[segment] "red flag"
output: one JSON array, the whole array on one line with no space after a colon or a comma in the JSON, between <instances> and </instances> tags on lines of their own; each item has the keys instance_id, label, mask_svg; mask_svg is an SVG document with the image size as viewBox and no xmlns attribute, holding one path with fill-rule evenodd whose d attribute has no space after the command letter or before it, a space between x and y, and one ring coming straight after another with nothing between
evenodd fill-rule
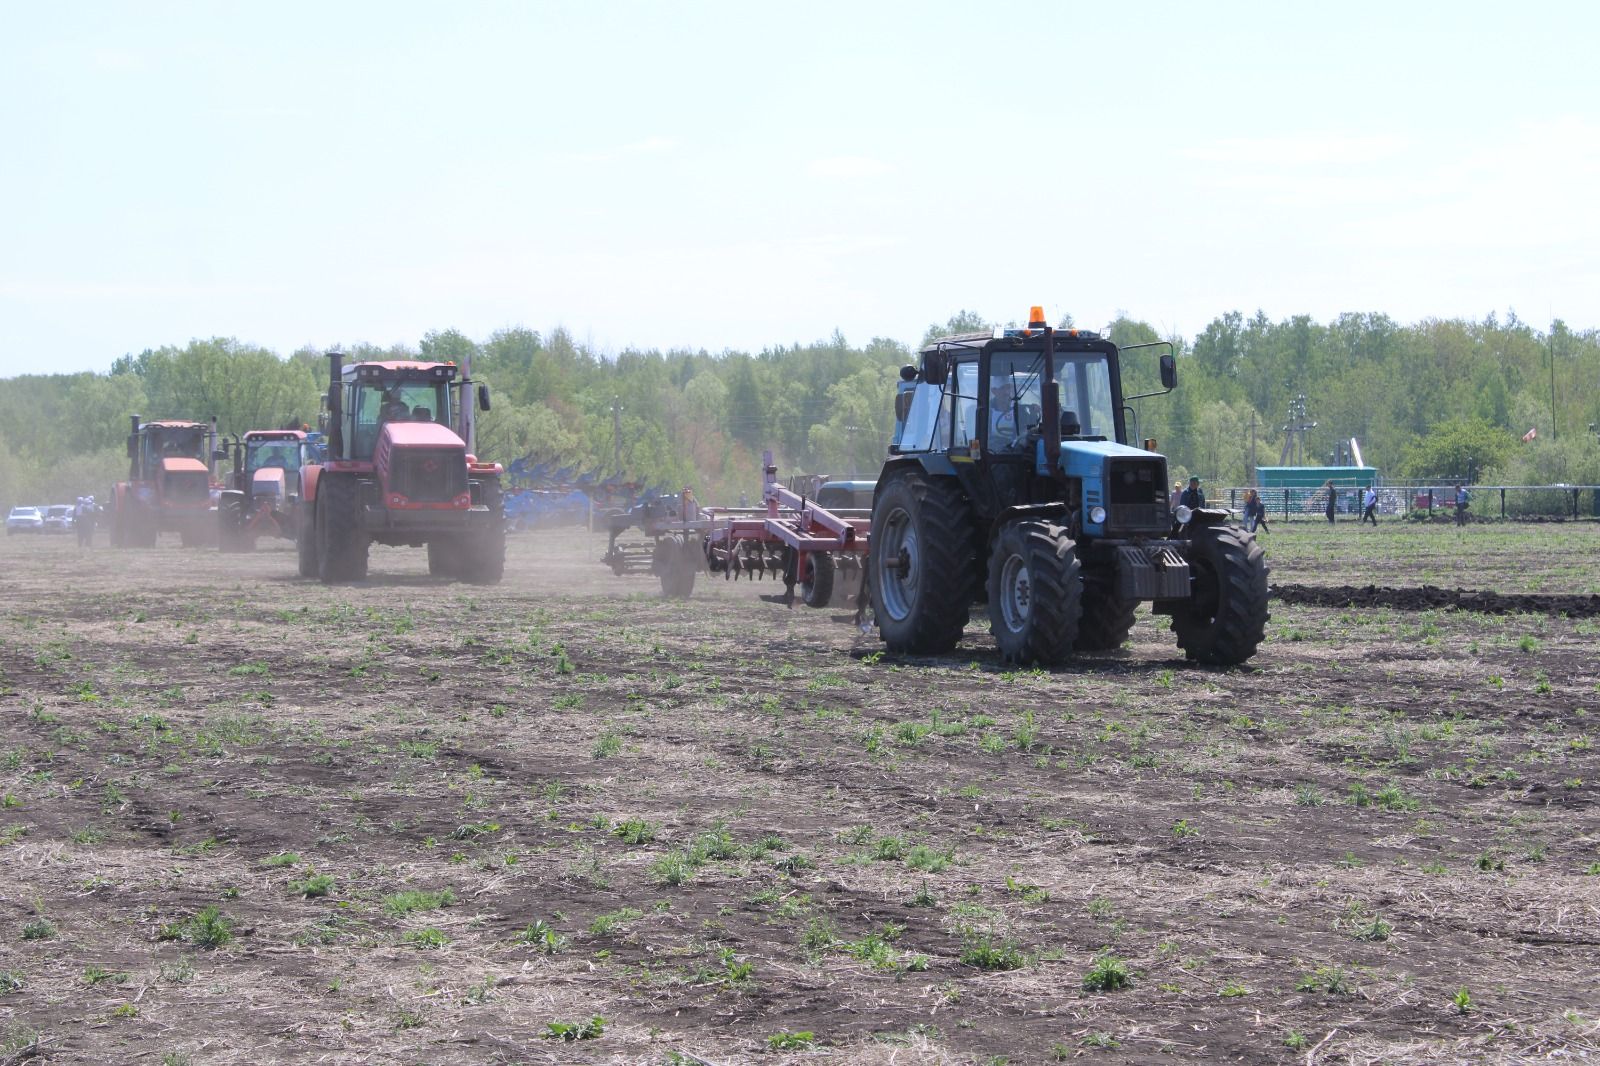
<instances>
[{"instance_id":1,"label":"red flag","mask_svg":"<svg viewBox=\"0 0 1600 1066\"><path fill-rule=\"evenodd\" d=\"M1521 438L1523 442L1530 442L1537 438L1537 434L1536 427L1532 428L1525 434Z\"/></svg>"}]
</instances>

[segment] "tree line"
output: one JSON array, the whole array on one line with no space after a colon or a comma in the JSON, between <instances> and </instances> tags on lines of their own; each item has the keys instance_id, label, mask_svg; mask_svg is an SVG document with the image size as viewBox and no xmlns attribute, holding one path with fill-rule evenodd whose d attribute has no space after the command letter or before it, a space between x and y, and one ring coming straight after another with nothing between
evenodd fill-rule
<instances>
[{"instance_id":1,"label":"tree line","mask_svg":"<svg viewBox=\"0 0 1600 1066\"><path fill-rule=\"evenodd\" d=\"M1478 482L1600 484L1600 346L1596 330L1575 332L1559 321L1543 332L1511 315L1400 324L1381 314L1343 314L1329 322L1228 312L1191 339L1162 337L1148 323L1123 316L1104 329L1119 346L1170 339L1179 355L1180 383L1175 393L1136 402L1137 432L1157 439L1177 478L1197 474L1213 485L1246 485L1252 465L1277 465L1295 398L1305 396L1303 455L1309 464L1330 465L1351 436L1387 480L1471 479ZM504 463L526 456L567 470L652 486L693 485L702 501L728 502L758 492L762 449L773 448L782 472L875 475L892 431L892 398L899 367L916 357L902 342L879 337L857 346L840 334L810 344L772 347L759 352L649 349L603 354L576 342L567 332L510 328L476 340L454 329L430 332L414 346L348 348L347 358L471 359L475 378L489 382L496 402L479 422L479 452ZM217 419L224 434L316 420L327 372L324 352L310 347L286 355L231 339L210 339L122 356L101 373L26 375L0 380L0 504L47 503L104 491L126 473L127 416ZM1127 353L1122 371L1128 395L1159 388L1155 348ZM965 310L929 328L923 340L995 325Z\"/></svg>"}]
</instances>

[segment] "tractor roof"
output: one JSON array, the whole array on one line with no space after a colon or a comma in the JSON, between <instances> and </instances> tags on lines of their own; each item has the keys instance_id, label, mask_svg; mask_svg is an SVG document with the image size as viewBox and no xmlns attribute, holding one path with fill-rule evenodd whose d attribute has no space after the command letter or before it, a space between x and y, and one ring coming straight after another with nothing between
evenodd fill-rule
<instances>
[{"instance_id":1,"label":"tractor roof","mask_svg":"<svg viewBox=\"0 0 1600 1066\"><path fill-rule=\"evenodd\" d=\"M306 436L305 432L297 430L250 430L243 435L243 440L304 440Z\"/></svg>"},{"instance_id":2,"label":"tractor roof","mask_svg":"<svg viewBox=\"0 0 1600 1066\"><path fill-rule=\"evenodd\" d=\"M370 361L358 361L345 364L343 370L347 373L354 369L362 367L379 367L386 370L397 371L427 371L440 366L452 366L456 364L433 361L403 360L374 360Z\"/></svg>"},{"instance_id":3,"label":"tractor roof","mask_svg":"<svg viewBox=\"0 0 1600 1066\"><path fill-rule=\"evenodd\" d=\"M162 428L195 428L210 429L209 423L180 420L149 420L141 423L141 428L151 427Z\"/></svg>"},{"instance_id":4,"label":"tractor roof","mask_svg":"<svg viewBox=\"0 0 1600 1066\"><path fill-rule=\"evenodd\" d=\"M1026 349L1040 347L1043 341L1043 334L1041 330L1026 331L1018 329L1007 329L1002 336L996 337L992 331L965 333L940 337L931 341L921 349L922 354L943 348L963 348L975 350L989 346ZM1079 344L1104 341L1100 335L1092 331L1072 329L1056 329L1055 342L1059 348L1070 348Z\"/></svg>"}]
</instances>

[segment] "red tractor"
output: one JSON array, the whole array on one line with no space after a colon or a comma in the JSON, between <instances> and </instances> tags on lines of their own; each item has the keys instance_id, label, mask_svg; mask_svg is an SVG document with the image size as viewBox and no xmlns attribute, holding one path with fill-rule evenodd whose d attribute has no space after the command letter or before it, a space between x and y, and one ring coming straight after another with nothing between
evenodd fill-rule
<instances>
[{"instance_id":1,"label":"red tractor","mask_svg":"<svg viewBox=\"0 0 1600 1066\"><path fill-rule=\"evenodd\" d=\"M479 462L469 444L473 439L473 383L452 362L378 361L344 365L340 352L329 353L330 380L326 401L326 460L302 467L297 540L300 575L331 583L365 579L370 545L426 546L430 574L476 583L498 583L504 572L505 535L500 464ZM478 409L490 408L487 385L475 389Z\"/></svg>"},{"instance_id":2,"label":"red tractor","mask_svg":"<svg viewBox=\"0 0 1600 1066\"><path fill-rule=\"evenodd\" d=\"M227 445L234 470L219 498L217 513L219 547L223 551L253 551L258 537L265 535L294 540L296 536L296 510L301 493L300 473L306 432L287 430L251 430Z\"/></svg>"},{"instance_id":3,"label":"red tractor","mask_svg":"<svg viewBox=\"0 0 1600 1066\"><path fill-rule=\"evenodd\" d=\"M212 529L213 491L221 487L214 483L212 465L216 455L216 423L164 420L141 423L140 415L132 415L127 447L130 464L128 481L114 484L111 523L113 547L153 547L161 531L178 531L185 547L197 547L209 541Z\"/></svg>"}]
</instances>

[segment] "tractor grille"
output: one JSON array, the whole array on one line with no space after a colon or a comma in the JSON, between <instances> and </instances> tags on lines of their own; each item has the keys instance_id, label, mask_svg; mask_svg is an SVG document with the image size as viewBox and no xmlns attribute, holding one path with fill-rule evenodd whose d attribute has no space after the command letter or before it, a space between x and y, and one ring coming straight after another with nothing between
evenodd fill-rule
<instances>
[{"instance_id":1,"label":"tractor grille","mask_svg":"<svg viewBox=\"0 0 1600 1066\"><path fill-rule=\"evenodd\" d=\"M209 499L210 477L203 471L170 471L165 474L165 487L164 492L167 499L176 502L195 502Z\"/></svg>"},{"instance_id":2,"label":"tractor grille","mask_svg":"<svg viewBox=\"0 0 1600 1066\"><path fill-rule=\"evenodd\" d=\"M1107 526L1109 532L1164 532L1170 527L1171 519L1165 483L1166 467L1163 458L1111 459L1108 464L1107 489Z\"/></svg>"},{"instance_id":3,"label":"tractor grille","mask_svg":"<svg viewBox=\"0 0 1600 1066\"><path fill-rule=\"evenodd\" d=\"M410 501L431 503L448 502L468 490L466 465L464 453L456 449L398 449L394 455L389 476L389 490L407 497Z\"/></svg>"}]
</instances>

